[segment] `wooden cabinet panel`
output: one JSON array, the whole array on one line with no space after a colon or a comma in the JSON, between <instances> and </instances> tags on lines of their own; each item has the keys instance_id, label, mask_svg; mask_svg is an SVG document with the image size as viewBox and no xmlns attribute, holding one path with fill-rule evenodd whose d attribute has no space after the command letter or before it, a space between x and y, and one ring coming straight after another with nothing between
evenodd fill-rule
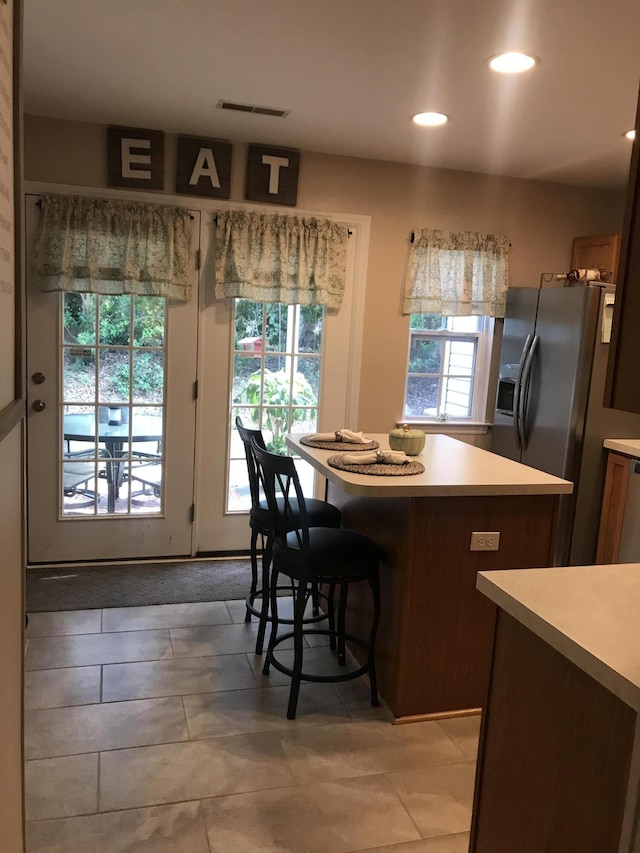
<instances>
[{"instance_id":1,"label":"wooden cabinet panel","mask_svg":"<svg viewBox=\"0 0 640 853\"><path fill-rule=\"evenodd\" d=\"M573 244L571 265L571 269L600 269L602 280L615 284L618 271L621 234L599 234L574 238Z\"/></svg>"},{"instance_id":2,"label":"wooden cabinet panel","mask_svg":"<svg viewBox=\"0 0 640 853\"><path fill-rule=\"evenodd\" d=\"M499 609L488 703L483 719L470 847L472 853L619 853L637 717L635 711L504 611Z\"/></svg>"},{"instance_id":3,"label":"wooden cabinet panel","mask_svg":"<svg viewBox=\"0 0 640 853\"><path fill-rule=\"evenodd\" d=\"M639 376L640 354L640 171L638 167L640 156L640 100L636 122L636 136L633 146L624 224L622 237L610 352L605 397L605 404L612 408L640 413L640 380Z\"/></svg>"},{"instance_id":4,"label":"wooden cabinet panel","mask_svg":"<svg viewBox=\"0 0 640 853\"><path fill-rule=\"evenodd\" d=\"M328 499L341 508L344 526L370 536L381 546L385 555L380 565L381 613L376 649L376 664L380 693L396 717L403 721L418 717L454 716L483 706L486 699L496 607L476 589L478 571L549 566L552 560L557 500L556 495L460 496L403 499L353 496L329 481ZM349 591L348 630L356 636L366 636L371 622L371 597L367 584L355 584ZM472 531L500 531L499 551L470 551Z\"/></svg>"},{"instance_id":5,"label":"wooden cabinet panel","mask_svg":"<svg viewBox=\"0 0 640 853\"><path fill-rule=\"evenodd\" d=\"M605 565L618 562L618 558L629 474L629 457L609 451L607 463L596 558L596 563Z\"/></svg>"}]
</instances>

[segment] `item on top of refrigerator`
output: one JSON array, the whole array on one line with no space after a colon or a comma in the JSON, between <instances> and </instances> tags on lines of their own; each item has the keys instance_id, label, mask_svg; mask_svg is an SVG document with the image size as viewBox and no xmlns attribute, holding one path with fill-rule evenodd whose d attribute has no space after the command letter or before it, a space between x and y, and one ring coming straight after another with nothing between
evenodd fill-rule
<instances>
[{"instance_id":1,"label":"item on top of refrigerator","mask_svg":"<svg viewBox=\"0 0 640 853\"><path fill-rule=\"evenodd\" d=\"M567 272L551 273L542 273L541 278L541 287L543 282L556 281L564 281L570 284L580 283L584 284L592 282L604 282L607 275L607 271L593 268L587 269L581 268L579 269L572 269Z\"/></svg>"},{"instance_id":2,"label":"item on top of refrigerator","mask_svg":"<svg viewBox=\"0 0 640 853\"><path fill-rule=\"evenodd\" d=\"M573 269L568 272L566 277L568 281L576 283L585 282L597 282L601 281L601 271L598 269Z\"/></svg>"}]
</instances>

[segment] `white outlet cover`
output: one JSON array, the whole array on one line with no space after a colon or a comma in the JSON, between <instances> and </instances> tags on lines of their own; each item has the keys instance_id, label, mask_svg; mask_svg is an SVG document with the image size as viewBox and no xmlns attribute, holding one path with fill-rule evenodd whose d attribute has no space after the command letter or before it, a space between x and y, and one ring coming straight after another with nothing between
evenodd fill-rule
<instances>
[{"instance_id":1,"label":"white outlet cover","mask_svg":"<svg viewBox=\"0 0 640 853\"><path fill-rule=\"evenodd\" d=\"M496 531L486 531L482 532L472 532L470 550L475 551L497 551L499 547L500 532Z\"/></svg>"}]
</instances>

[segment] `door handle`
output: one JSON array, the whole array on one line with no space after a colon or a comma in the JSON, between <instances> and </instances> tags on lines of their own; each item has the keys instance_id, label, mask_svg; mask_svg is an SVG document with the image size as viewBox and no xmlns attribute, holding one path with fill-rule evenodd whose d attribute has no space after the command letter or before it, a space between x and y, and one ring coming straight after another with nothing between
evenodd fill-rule
<instances>
[{"instance_id":1,"label":"door handle","mask_svg":"<svg viewBox=\"0 0 640 853\"><path fill-rule=\"evenodd\" d=\"M540 337L535 335L532 342L524 364L522 379L522 391L519 398L519 403L520 409L518 419L521 426L521 437L523 450L527 449L526 421L532 365L534 357L540 341Z\"/></svg>"},{"instance_id":2,"label":"door handle","mask_svg":"<svg viewBox=\"0 0 640 853\"><path fill-rule=\"evenodd\" d=\"M513 423L515 434L516 447L520 450L523 441L520 420L520 405L522 377L527 356L533 335L528 334L523 347L518 366L515 382L513 404Z\"/></svg>"},{"instance_id":3,"label":"door handle","mask_svg":"<svg viewBox=\"0 0 640 853\"><path fill-rule=\"evenodd\" d=\"M32 404L32 409L36 412L41 412L46 408L46 404L43 400L37 399Z\"/></svg>"},{"instance_id":4,"label":"door handle","mask_svg":"<svg viewBox=\"0 0 640 853\"><path fill-rule=\"evenodd\" d=\"M44 374L40 372L36 372L31 377L33 382L38 385L44 383L46 378Z\"/></svg>"}]
</instances>

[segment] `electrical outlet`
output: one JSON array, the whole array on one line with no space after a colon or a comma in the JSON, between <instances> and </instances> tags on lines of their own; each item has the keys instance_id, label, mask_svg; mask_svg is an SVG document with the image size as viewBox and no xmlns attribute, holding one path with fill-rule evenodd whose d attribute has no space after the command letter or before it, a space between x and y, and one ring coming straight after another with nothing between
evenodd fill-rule
<instances>
[{"instance_id":1,"label":"electrical outlet","mask_svg":"<svg viewBox=\"0 0 640 853\"><path fill-rule=\"evenodd\" d=\"M472 532L470 550L473 551L497 551L499 547L500 532Z\"/></svg>"}]
</instances>

